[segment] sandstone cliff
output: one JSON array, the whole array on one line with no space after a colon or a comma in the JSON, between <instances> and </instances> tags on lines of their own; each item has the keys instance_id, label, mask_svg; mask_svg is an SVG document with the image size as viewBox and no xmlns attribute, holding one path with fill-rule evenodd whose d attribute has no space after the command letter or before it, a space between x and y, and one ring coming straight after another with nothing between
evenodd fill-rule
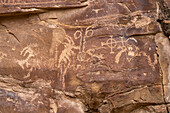
<instances>
[{"instance_id":1,"label":"sandstone cliff","mask_svg":"<svg viewBox=\"0 0 170 113\"><path fill-rule=\"evenodd\" d=\"M170 0L0 0L0 113L169 113L170 109L170 29L170 16L169 12Z\"/></svg>"}]
</instances>

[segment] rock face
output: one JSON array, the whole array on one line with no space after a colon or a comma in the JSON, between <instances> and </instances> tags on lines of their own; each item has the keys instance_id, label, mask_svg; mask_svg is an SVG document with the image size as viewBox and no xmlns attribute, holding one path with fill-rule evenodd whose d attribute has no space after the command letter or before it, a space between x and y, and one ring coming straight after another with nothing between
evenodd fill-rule
<instances>
[{"instance_id":1,"label":"rock face","mask_svg":"<svg viewBox=\"0 0 170 113\"><path fill-rule=\"evenodd\" d=\"M151 0L41 0L0 0L0 91L0 113L169 113L170 105L170 62L169 23L169 1L157 0L159 1Z\"/></svg>"}]
</instances>

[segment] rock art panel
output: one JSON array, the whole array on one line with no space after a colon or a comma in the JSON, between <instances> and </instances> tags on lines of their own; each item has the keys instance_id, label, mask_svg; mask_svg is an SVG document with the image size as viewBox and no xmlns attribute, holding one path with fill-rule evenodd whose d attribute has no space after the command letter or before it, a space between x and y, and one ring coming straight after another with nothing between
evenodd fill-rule
<instances>
[{"instance_id":1,"label":"rock art panel","mask_svg":"<svg viewBox=\"0 0 170 113\"><path fill-rule=\"evenodd\" d=\"M0 13L0 101L0 111L4 113L25 113L29 112L34 113L68 113L72 111L76 113L131 113L146 112L150 113L157 112L168 113L168 88L168 80L166 83L168 76L167 61L164 61L164 53L168 54L168 52L164 52L163 43L164 38L159 35L162 31L160 24L157 22L158 18L158 3L153 0L130 0L124 1L116 0L62 0L58 1L54 0L32 1L27 0L23 1L16 0L1 0L0 3L2 6ZM22 15L26 13L31 13L33 8L41 12L33 11L35 14ZM16 16L8 16L10 15L18 15ZM24 9L31 9L31 11ZM163 70L163 77L161 74ZM162 77L164 81L162 83Z\"/></svg>"}]
</instances>

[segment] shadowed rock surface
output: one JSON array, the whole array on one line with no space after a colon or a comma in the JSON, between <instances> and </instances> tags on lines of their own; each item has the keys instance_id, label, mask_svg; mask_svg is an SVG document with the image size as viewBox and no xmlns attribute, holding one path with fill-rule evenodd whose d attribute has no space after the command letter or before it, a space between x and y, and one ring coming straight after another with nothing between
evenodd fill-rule
<instances>
[{"instance_id":1,"label":"shadowed rock surface","mask_svg":"<svg viewBox=\"0 0 170 113\"><path fill-rule=\"evenodd\" d=\"M169 113L170 105L170 63L169 22L169 0L76 0L21 0L0 0L0 113Z\"/></svg>"}]
</instances>

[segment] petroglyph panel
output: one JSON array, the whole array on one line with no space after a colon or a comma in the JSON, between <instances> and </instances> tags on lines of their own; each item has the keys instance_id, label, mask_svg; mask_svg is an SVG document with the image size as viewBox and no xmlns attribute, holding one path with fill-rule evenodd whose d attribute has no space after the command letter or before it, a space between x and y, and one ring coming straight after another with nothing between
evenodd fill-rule
<instances>
[{"instance_id":1,"label":"petroglyph panel","mask_svg":"<svg viewBox=\"0 0 170 113\"><path fill-rule=\"evenodd\" d=\"M127 1L114 0L48 0L1 0L1 5L4 9L0 11L0 15L11 14L19 14L19 16L0 17L0 100L2 104L0 104L0 109L4 113L14 112L18 113L22 112L41 113L62 113L71 111L75 113L87 112L92 113L98 112L101 113L128 113L141 111L159 107L164 102L160 70L157 53L157 47L155 41L155 34L161 31L157 19L156 4L154 0L125 0ZM25 10L29 10L33 8L36 10L43 10L42 13L21 15L30 12ZM157 105L151 108L152 104Z\"/></svg>"}]
</instances>

